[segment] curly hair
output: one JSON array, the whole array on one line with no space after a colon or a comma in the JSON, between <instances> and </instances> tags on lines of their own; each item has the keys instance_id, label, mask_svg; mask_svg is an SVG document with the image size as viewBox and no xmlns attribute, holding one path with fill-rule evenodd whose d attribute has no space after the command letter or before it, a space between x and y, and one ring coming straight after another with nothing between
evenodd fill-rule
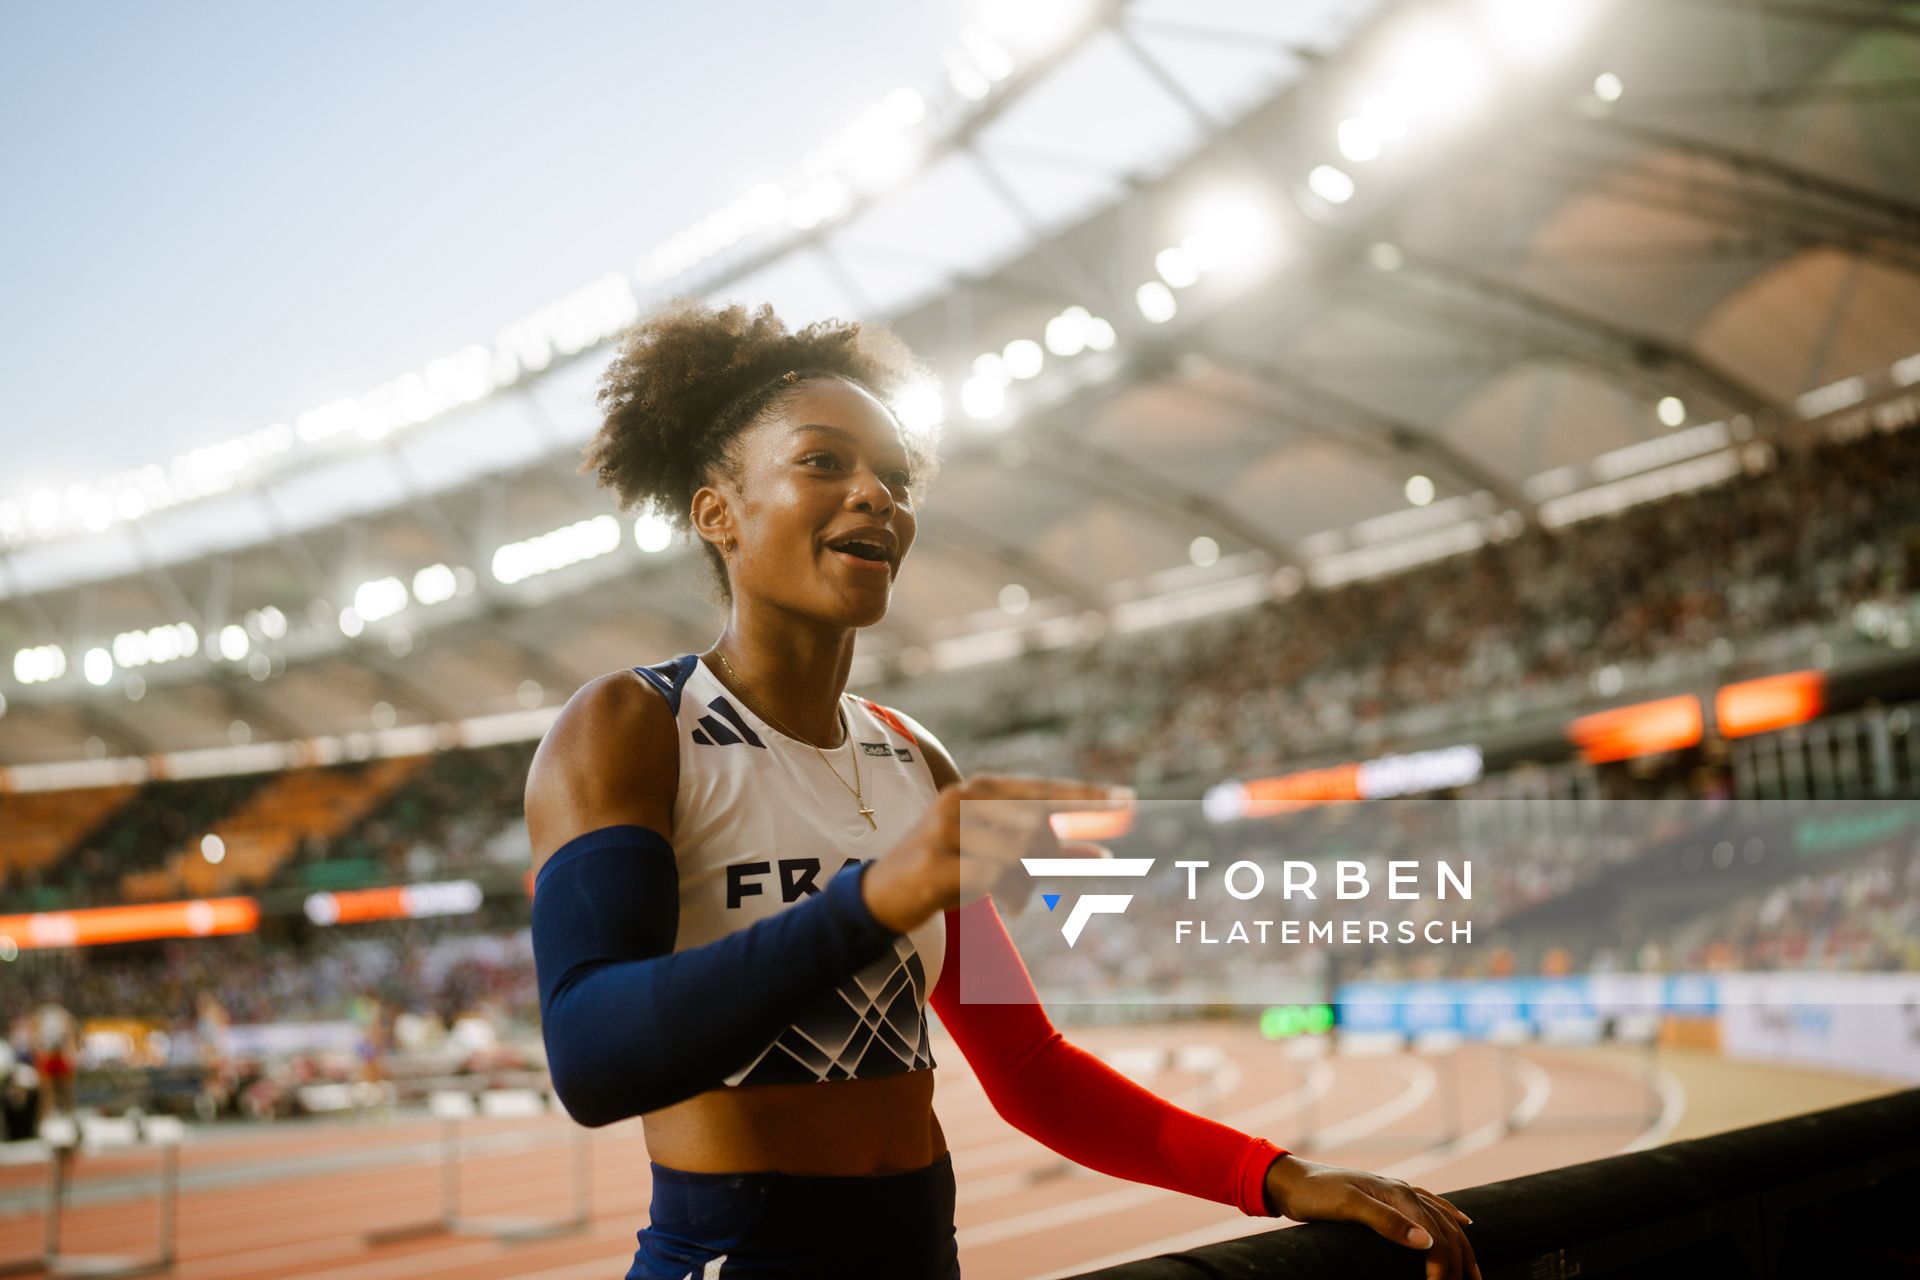
<instances>
[{"instance_id":1,"label":"curly hair","mask_svg":"<svg viewBox=\"0 0 1920 1280\"><path fill-rule=\"evenodd\" d=\"M615 357L600 380L596 400L604 421L585 449L581 471L594 473L599 486L613 490L622 511L637 509L665 519L677 535L691 535L690 506L693 493L718 476L738 484L741 475L731 447L746 428L807 380L836 377L867 390L892 411L899 396L927 369L890 330L830 319L790 332L767 303L752 311L738 304L717 308L695 299L674 299L642 317L621 335ZM929 432L902 431L913 497L920 498L938 466L935 437ZM723 606L733 599L724 560L713 544L698 539L714 572Z\"/></svg>"}]
</instances>

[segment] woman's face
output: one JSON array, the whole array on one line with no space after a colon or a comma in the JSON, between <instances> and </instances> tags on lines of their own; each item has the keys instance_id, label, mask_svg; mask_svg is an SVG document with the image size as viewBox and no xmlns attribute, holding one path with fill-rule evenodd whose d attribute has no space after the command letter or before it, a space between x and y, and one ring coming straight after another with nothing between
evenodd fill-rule
<instances>
[{"instance_id":1,"label":"woman's face","mask_svg":"<svg viewBox=\"0 0 1920 1280\"><path fill-rule=\"evenodd\" d=\"M730 539L737 545L728 562L733 594L848 628L871 625L886 616L894 580L917 531L908 491L909 463L892 413L868 392L840 379L822 378L799 384L734 442L739 486L720 479L698 490L691 503L694 526L701 537L724 548ZM851 539L872 544L860 553L835 549Z\"/></svg>"}]
</instances>

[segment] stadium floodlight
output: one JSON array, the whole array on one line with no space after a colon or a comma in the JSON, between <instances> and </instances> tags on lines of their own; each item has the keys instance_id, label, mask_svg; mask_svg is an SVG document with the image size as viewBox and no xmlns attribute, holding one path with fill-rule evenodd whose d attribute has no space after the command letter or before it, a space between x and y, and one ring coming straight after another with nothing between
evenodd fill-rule
<instances>
[{"instance_id":1,"label":"stadium floodlight","mask_svg":"<svg viewBox=\"0 0 1920 1280\"><path fill-rule=\"evenodd\" d=\"M673 531L670 523L662 516L652 513L642 514L635 522L633 532L636 545L643 553L657 554L671 545Z\"/></svg>"},{"instance_id":2,"label":"stadium floodlight","mask_svg":"<svg viewBox=\"0 0 1920 1280\"><path fill-rule=\"evenodd\" d=\"M529 577L550 572L610 553L620 545L622 533L619 521L611 515L601 515L566 526L524 541L503 545L493 554L491 566L495 578L503 584L512 585Z\"/></svg>"},{"instance_id":3,"label":"stadium floodlight","mask_svg":"<svg viewBox=\"0 0 1920 1280\"><path fill-rule=\"evenodd\" d=\"M1026 611L1030 603L1030 594L1022 584L1010 583L1003 586L998 594L998 602L1002 611L1010 615L1020 615Z\"/></svg>"},{"instance_id":4,"label":"stadium floodlight","mask_svg":"<svg viewBox=\"0 0 1920 1280\"><path fill-rule=\"evenodd\" d=\"M1594 13L1593 0L1478 0L1479 18L1490 42L1512 62L1528 67L1541 66L1569 51L1580 39Z\"/></svg>"},{"instance_id":5,"label":"stadium floodlight","mask_svg":"<svg viewBox=\"0 0 1920 1280\"><path fill-rule=\"evenodd\" d=\"M972 372L974 376L996 383L1003 388L1010 383L1012 376L1006 365L1002 354L997 352L986 352L975 358L972 367Z\"/></svg>"},{"instance_id":6,"label":"stadium floodlight","mask_svg":"<svg viewBox=\"0 0 1920 1280\"><path fill-rule=\"evenodd\" d=\"M1274 219L1264 202L1242 191L1228 190L1208 193L1197 202L1187 223L1189 230L1179 247L1202 275L1227 268L1245 274L1257 273L1269 263L1274 249Z\"/></svg>"},{"instance_id":7,"label":"stadium floodlight","mask_svg":"<svg viewBox=\"0 0 1920 1280\"><path fill-rule=\"evenodd\" d=\"M1014 61L1011 53L984 28L978 25L970 25L962 29L960 38L962 45L975 68L990 81L998 82L1007 78L1014 70Z\"/></svg>"},{"instance_id":8,"label":"stadium floodlight","mask_svg":"<svg viewBox=\"0 0 1920 1280\"><path fill-rule=\"evenodd\" d=\"M1004 410L1006 401L1005 384L998 379L977 373L963 382L960 398L963 411L974 419L983 420L995 418Z\"/></svg>"},{"instance_id":9,"label":"stadium floodlight","mask_svg":"<svg viewBox=\"0 0 1920 1280\"><path fill-rule=\"evenodd\" d=\"M545 699L545 689L539 681L529 678L520 683L516 691L516 700L523 709L531 710L541 706Z\"/></svg>"},{"instance_id":10,"label":"stadium floodlight","mask_svg":"<svg viewBox=\"0 0 1920 1280\"><path fill-rule=\"evenodd\" d=\"M1343 120L1338 128L1337 135L1338 145L1342 155L1351 162L1362 163L1376 159L1381 153L1383 140L1379 129L1373 119L1363 115Z\"/></svg>"},{"instance_id":11,"label":"stadium floodlight","mask_svg":"<svg viewBox=\"0 0 1920 1280\"><path fill-rule=\"evenodd\" d=\"M359 614L353 607L349 606L340 611L338 617L339 630L349 639L356 638L364 632L364 621Z\"/></svg>"},{"instance_id":12,"label":"stadium floodlight","mask_svg":"<svg viewBox=\"0 0 1920 1280\"><path fill-rule=\"evenodd\" d=\"M762 228L778 223L785 218L789 195L779 183L766 182L755 185L741 198L749 220L758 227Z\"/></svg>"},{"instance_id":13,"label":"stadium floodlight","mask_svg":"<svg viewBox=\"0 0 1920 1280\"><path fill-rule=\"evenodd\" d=\"M789 207L788 218L789 225L798 230L809 230L839 215L849 206L850 198L845 182L835 177L822 177L810 184L794 198Z\"/></svg>"},{"instance_id":14,"label":"stadium floodlight","mask_svg":"<svg viewBox=\"0 0 1920 1280\"><path fill-rule=\"evenodd\" d=\"M1038 343L1030 339L1022 338L1009 342L1003 350L1002 357L1007 373L1015 379L1029 379L1038 375L1044 364L1044 351Z\"/></svg>"},{"instance_id":15,"label":"stadium floodlight","mask_svg":"<svg viewBox=\"0 0 1920 1280\"><path fill-rule=\"evenodd\" d=\"M1686 421L1687 411L1684 402L1677 396L1668 395L1660 399L1656 407L1658 419L1664 425L1670 428L1677 428Z\"/></svg>"},{"instance_id":16,"label":"stadium floodlight","mask_svg":"<svg viewBox=\"0 0 1920 1280\"><path fill-rule=\"evenodd\" d=\"M83 672L88 683L97 686L103 686L110 682L114 669L112 655L104 648L96 647L87 651L83 659Z\"/></svg>"},{"instance_id":17,"label":"stadium floodlight","mask_svg":"<svg viewBox=\"0 0 1920 1280\"><path fill-rule=\"evenodd\" d=\"M1593 82L1593 94L1600 101L1606 103L1617 102L1624 94L1624 85L1622 79L1614 72L1601 72Z\"/></svg>"},{"instance_id":18,"label":"stadium floodlight","mask_svg":"<svg viewBox=\"0 0 1920 1280\"><path fill-rule=\"evenodd\" d=\"M1388 273L1400 270L1405 262L1404 254L1398 246L1390 242L1382 242L1374 243L1368 250L1369 263L1377 270Z\"/></svg>"},{"instance_id":19,"label":"stadium floodlight","mask_svg":"<svg viewBox=\"0 0 1920 1280\"><path fill-rule=\"evenodd\" d=\"M1386 119L1398 117L1411 125L1417 120L1455 123L1477 112L1487 101L1490 69L1475 40L1459 25L1438 14L1416 14L1401 24L1376 79L1393 90L1379 96L1379 114ZM1539 0L1542 5L1550 5L1553 0Z\"/></svg>"},{"instance_id":20,"label":"stadium floodlight","mask_svg":"<svg viewBox=\"0 0 1920 1280\"><path fill-rule=\"evenodd\" d=\"M949 50L944 58L948 73L949 84L956 92L969 101L981 101L991 92L991 81L959 50Z\"/></svg>"},{"instance_id":21,"label":"stadium floodlight","mask_svg":"<svg viewBox=\"0 0 1920 1280\"><path fill-rule=\"evenodd\" d=\"M991 35L1002 41L1019 56L1031 57L1059 47L1089 16L1092 6L1088 0L993 0L981 15L983 25Z\"/></svg>"},{"instance_id":22,"label":"stadium floodlight","mask_svg":"<svg viewBox=\"0 0 1920 1280\"><path fill-rule=\"evenodd\" d=\"M1308 177L1308 187L1314 194L1331 204L1339 205L1348 202L1355 195L1356 187L1351 176L1335 166L1323 164L1313 168Z\"/></svg>"},{"instance_id":23,"label":"stadium floodlight","mask_svg":"<svg viewBox=\"0 0 1920 1280\"><path fill-rule=\"evenodd\" d=\"M916 378L910 382L895 396L892 407L901 428L913 436L930 437L937 433L945 417L945 403L943 390L939 382L931 378Z\"/></svg>"},{"instance_id":24,"label":"stadium floodlight","mask_svg":"<svg viewBox=\"0 0 1920 1280\"><path fill-rule=\"evenodd\" d=\"M457 593L457 583L455 571L445 563L436 563L419 569L412 577L412 595L418 603L429 606L445 602Z\"/></svg>"},{"instance_id":25,"label":"stadium floodlight","mask_svg":"<svg viewBox=\"0 0 1920 1280\"><path fill-rule=\"evenodd\" d=\"M140 631L122 632L113 639L111 647L112 660L121 668L127 669L176 661L199 652L200 638L191 623L181 622Z\"/></svg>"},{"instance_id":26,"label":"stadium floodlight","mask_svg":"<svg viewBox=\"0 0 1920 1280\"><path fill-rule=\"evenodd\" d=\"M877 192L897 185L914 172L925 156L925 143L912 133L899 133L877 138L867 145L850 163L849 172L863 191Z\"/></svg>"},{"instance_id":27,"label":"stadium floodlight","mask_svg":"<svg viewBox=\"0 0 1920 1280\"><path fill-rule=\"evenodd\" d=\"M1057 356L1068 358L1079 354L1089 346L1089 334L1092 318L1087 308L1075 305L1068 308L1048 321L1044 333L1047 349Z\"/></svg>"},{"instance_id":28,"label":"stadium floodlight","mask_svg":"<svg viewBox=\"0 0 1920 1280\"><path fill-rule=\"evenodd\" d=\"M1160 324L1171 320L1177 313L1178 307L1172 291L1162 281L1154 280L1142 284L1136 291L1136 303L1143 317L1151 323Z\"/></svg>"},{"instance_id":29,"label":"stadium floodlight","mask_svg":"<svg viewBox=\"0 0 1920 1280\"><path fill-rule=\"evenodd\" d=\"M1089 349L1098 352L1103 352L1113 348L1117 339L1116 332L1110 322L1103 318L1096 316L1089 321L1087 331L1087 345Z\"/></svg>"},{"instance_id":30,"label":"stadium floodlight","mask_svg":"<svg viewBox=\"0 0 1920 1280\"><path fill-rule=\"evenodd\" d=\"M1219 547L1217 541L1208 536L1202 535L1194 538L1189 545L1188 552L1190 561L1197 566L1207 567L1217 563L1219 556Z\"/></svg>"},{"instance_id":31,"label":"stadium floodlight","mask_svg":"<svg viewBox=\"0 0 1920 1280\"><path fill-rule=\"evenodd\" d=\"M59 525L60 517L60 495L55 491L44 489L33 492L27 503L28 523L36 533L48 533Z\"/></svg>"},{"instance_id":32,"label":"stadium floodlight","mask_svg":"<svg viewBox=\"0 0 1920 1280\"><path fill-rule=\"evenodd\" d=\"M245 658L250 650L251 640L245 627L235 624L229 624L221 628L218 638L218 647L220 655L229 662L238 662Z\"/></svg>"},{"instance_id":33,"label":"stadium floodlight","mask_svg":"<svg viewBox=\"0 0 1920 1280\"><path fill-rule=\"evenodd\" d=\"M1410 477L1406 482L1404 488L1405 497L1410 504L1417 507L1429 506L1434 500L1436 491L1434 483L1430 478L1424 475L1417 474Z\"/></svg>"},{"instance_id":34,"label":"stadium floodlight","mask_svg":"<svg viewBox=\"0 0 1920 1280\"><path fill-rule=\"evenodd\" d=\"M275 639L284 637L287 625L285 616L276 606L266 606L259 611L260 627L265 638Z\"/></svg>"},{"instance_id":35,"label":"stadium floodlight","mask_svg":"<svg viewBox=\"0 0 1920 1280\"><path fill-rule=\"evenodd\" d=\"M1155 257L1155 267L1161 278L1172 288L1183 289L1195 284L1199 278L1199 271L1191 256L1181 246L1173 246L1162 250Z\"/></svg>"},{"instance_id":36,"label":"stadium floodlight","mask_svg":"<svg viewBox=\"0 0 1920 1280\"><path fill-rule=\"evenodd\" d=\"M200 851L203 858L208 864L219 865L224 859L226 851L224 840L216 833L206 833L200 843Z\"/></svg>"},{"instance_id":37,"label":"stadium floodlight","mask_svg":"<svg viewBox=\"0 0 1920 1280\"><path fill-rule=\"evenodd\" d=\"M407 587L396 577L388 576L361 584L355 591L353 608L364 622L379 621L403 611L408 602Z\"/></svg>"},{"instance_id":38,"label":"stadium floodlight","mask_svg":"<svg viewBox=\"0 0 1920 1280\"><path fill-rule=\"evenodd\" d=\"M39 685L67 674L67 652L58 645L36 645L32 648L13 653L13 678L25 685Z\"/></svg>"}]
</instances>

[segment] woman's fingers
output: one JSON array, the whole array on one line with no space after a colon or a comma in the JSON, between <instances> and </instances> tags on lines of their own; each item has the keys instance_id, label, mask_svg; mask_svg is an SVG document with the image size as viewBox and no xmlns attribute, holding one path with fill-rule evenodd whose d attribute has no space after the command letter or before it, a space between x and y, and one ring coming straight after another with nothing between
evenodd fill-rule
<instances>
[{"instance_id":1,"label":"woman's fingers","mask_svg":"<svg viewBox=\"0 0 1920 1280\"><path fill-rule=\"evenodd\" d=\"M1463 1225L1470 1225L1473 1220L1461 1210L1444 1197L1420 1187L1412 1188L1417 1195L1432 1201L1442 1207L1457 1221Z\"/></svg>"},{"instance_id":2,"label":"woman's fingers","mask_svg":"<svg viewBox=\"0 0 1920 1280\"><path fill-rule=\"evenodd\" d=\"M1444 1264L1439 1274L1447 1280L1470 1280L1472 1261L1472 1249L1460 1225L1437 1198L1425 1193L1414 1192L1413 1197L1420 1205L1430 1226L1436 1237L1435 1253Z\"/></svg>"},{"instance_id":3,"label":"woman's fingers","mask_svg":"<svg viewBox=\"0 0 1920 1280\"><path fill-rule=\"evenodd\" d=\"M1368 1226L1384 1238L1404 1246L1420 1250L1430 1249L1434 1242L1430 1233L1414 1219L1388 1203L1360 1192L1356 1192L1343 1218Z\"/></svg>"}]
</instances>

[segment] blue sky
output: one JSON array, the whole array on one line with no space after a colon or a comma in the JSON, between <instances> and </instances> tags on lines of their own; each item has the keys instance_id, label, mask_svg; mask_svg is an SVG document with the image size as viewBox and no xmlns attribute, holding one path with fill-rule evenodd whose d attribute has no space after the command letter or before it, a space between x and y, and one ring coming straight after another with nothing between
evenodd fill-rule
<instances>
[{"instance_id":1,"label":"blue sky","mask_svg":"<svg viewBox=\"0 0 1920 1280\"><path fill-rule=\"evenodd\" d=\"M0 491L15 493L155 460L260 427L422 366L609 270L630 269L637 255L756 182L791 174L805 151L895 86L933 87L942 51L977 8L973 0L840 0L837 4L556 2L239 4L8 0L0 19L0 351Z\"/></svg>"}]
</instances>

